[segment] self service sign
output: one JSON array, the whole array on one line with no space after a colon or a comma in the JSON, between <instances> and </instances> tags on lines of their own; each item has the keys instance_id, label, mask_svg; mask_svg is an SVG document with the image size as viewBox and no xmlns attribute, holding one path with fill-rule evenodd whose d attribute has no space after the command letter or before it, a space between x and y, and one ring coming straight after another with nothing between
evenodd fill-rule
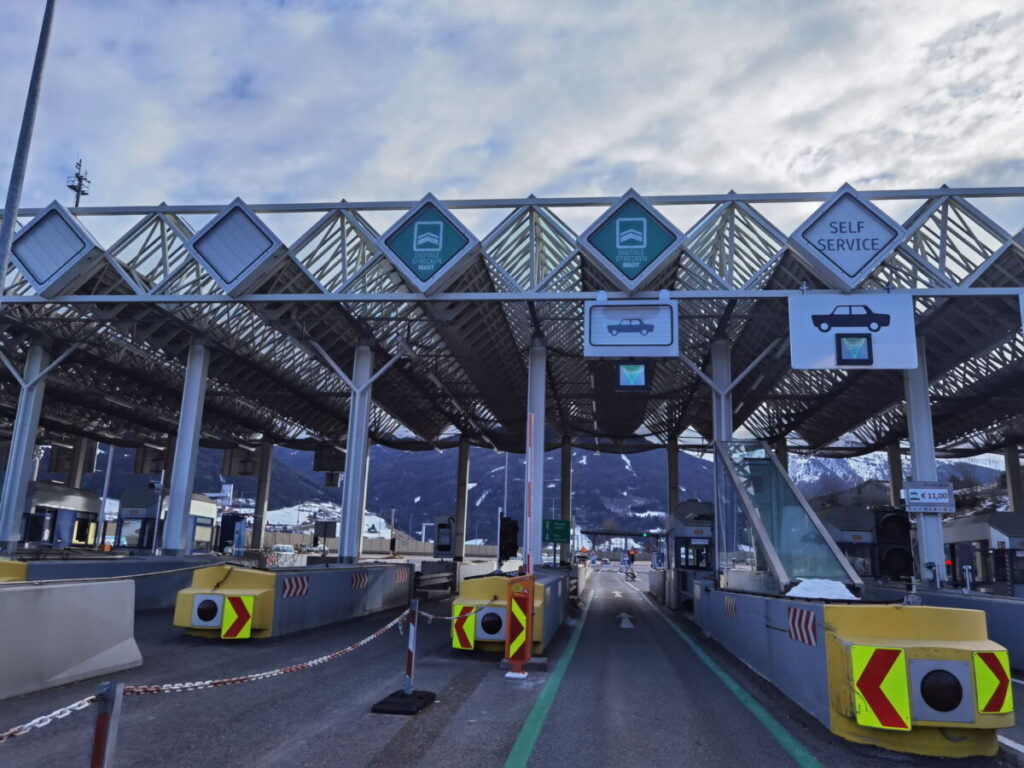
<instances>
[{"instance_id":1,"label":"self service sign","mask_svg":"<svg viewBox=\"0 0 1024 768\"><path fill-rule=\"evenodd\" d=\"M849 291L860 285L901 242L905 234L899 225L851 186L844 185L792 234L789 242L800 261L832 287Z\"/></svg>"},{"instance_id":2,"label":"self service sign","mask_svg":"<svg viewBox=\"0 0 1024 768\"><path fill-rule=\"evenodd\" d=\"M917 354L913 299L908 295L870 294L808 294L789 297L789 313L791 364L793 369L912 369L917 367Z\"/></svg>"}]
</instances>

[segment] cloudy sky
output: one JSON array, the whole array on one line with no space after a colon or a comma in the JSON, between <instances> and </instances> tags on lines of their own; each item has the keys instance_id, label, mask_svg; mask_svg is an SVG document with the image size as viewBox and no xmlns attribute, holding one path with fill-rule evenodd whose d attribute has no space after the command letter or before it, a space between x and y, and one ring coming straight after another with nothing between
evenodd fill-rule
<instances>
[{"instance_id":1,"label":"cloudy sky","mask_svg":"<svg viewBox=\"0 0 1024 768\"><path fill-rule=\"evenodd\" d=\"M861 188L955 185L1018 185L1024 182L1024 3L999 1L757 2L473 1L59 0L23 204L30 207L69 197L63 181L80 154L95 182L89 204L225 202L238 195L251 202L420 198L428 190L442 197L618 195L631 186L646 194L834 189L846 180ZM6 2L0 34L0 185L6 186L43 6L42 0Z\"/></svg>"}]
</instances>

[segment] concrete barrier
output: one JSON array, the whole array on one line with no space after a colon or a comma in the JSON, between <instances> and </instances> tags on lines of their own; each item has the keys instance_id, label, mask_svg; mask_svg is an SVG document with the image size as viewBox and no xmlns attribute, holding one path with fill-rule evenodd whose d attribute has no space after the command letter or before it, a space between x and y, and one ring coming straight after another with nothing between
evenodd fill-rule
<instances>
[{"instance_id":1,"label":"concrete barrier","mask_svg":"<svg viewBox=\"0 0 1024 768\"><path fill-rule=\"evenodd\" d=\"M263 570L217 566L195 571L191 586L179 591L175 606L174 625L185 628L190 634L213 638L222 637L223 616L216 613L197 623L197 606L212 597L211 604L231 598L252 598L251 621L245 637L260 638L285 635L389 609L408 606L414 580L413 567L408 564L378 565L365 564L322 566L292 569Z\"/></svg>"},{"instance_id":2,"label":"concrete barrier","mask_svg":"<svg viewBox=\"0 0 1024 768\"><path fill-rule=\"evenodd\" d=\"M134 583L127 580L68 584L13 584L0 587L0 615L8 617L0 634L0 700L107 674L141 665L142 657L134 637Z\"/></svg>"}]
</instances>

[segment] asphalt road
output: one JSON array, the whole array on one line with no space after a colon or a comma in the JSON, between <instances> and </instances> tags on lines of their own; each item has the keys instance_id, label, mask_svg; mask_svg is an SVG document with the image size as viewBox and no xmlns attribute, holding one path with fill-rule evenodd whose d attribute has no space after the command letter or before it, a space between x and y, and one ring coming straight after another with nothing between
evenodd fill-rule
<instances>
[{"instance_id":1,"label":"asphalt road","mask_svg":"<svg viewBox=\"0 0 1024 768\"><path fill-rule=\"evenodd\" d=\"M949 762L896 755L843 743L683 620L653 606L614 569L596 573L587 589L593 594L585 615L572 618L551 647L548 672L531 672L526 680L506 680L495 656L476 656L450 651L447 622L424 623L420 626L416 687L437 692L438 702L415 718L370 714L372 704L401 686L406 638L392 631L351 654L315 668L252 683L186 693L126 697L115 765L149 768L375 766L626 766L656 764L715 766L787 766L836 766L949 766ZM113 679L144 684L203 680L271 669L327 654L373 632L397 613L378 615L288 638L235 644L189 637L172 626L169 611L138 614L136 632L145 661L144 667L118 674ZM95 712L91 708L0 746L0 766L16 768L87 766ZM86 682L0 702L0 731L92 693L96 682ZM1016 764L1005 755L993 760L956 761L957 768L989 768ZM765 709L774 724L768 728L750 707ZM434 603L424 609L447 615L447 605ZM647 586L642 570L638 584Z\"/></svg>"}]
</instances>

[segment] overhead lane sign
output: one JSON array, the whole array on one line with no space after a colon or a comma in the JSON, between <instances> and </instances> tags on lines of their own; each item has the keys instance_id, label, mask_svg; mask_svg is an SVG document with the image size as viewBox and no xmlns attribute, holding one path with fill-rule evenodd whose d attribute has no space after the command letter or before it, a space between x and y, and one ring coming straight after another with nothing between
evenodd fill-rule
<instances>
[{"instance_id":1,"label":"overhead lane sign","mask_svg":"<svg viewBox=\"0 0 1024 768\"><path fill-rule=\"evenodd\" d=\"M831 287L850 292L858 287L903 240L905 233L903 228L851 186L846 183L792 234L789 243L798 259Z\"/></svg>"},{"instance_id":2,"label":"overhead lane sign","mask_svg":"<svg viewBox=\"0 0 1024 768\"><path fill-rule=\"evenodd\" d=\"M803 294L789 297L789 314L791 365L795 369L913 369L917 367L917 350L913 298L907 295L873 294Z\"/></svg>"},{"instance_id":3,"label":"overhead lane sign","mask_svg":"<svg viewBox=\"0 0 1024 768\"><path fill-rule=\"evenodd\" d=\"M634 190L630 189L617 203L610 208L579 237L578 245L594 266L625 291L637 291L682 249L683 234Z\"/></svg>"},{"instance_id":4,"label":"overhead lane sign","mask_svg":"<svg viewBox=\"0 0 1024 768\"><path fill-rule=\"evenodd\" d=\"M471 232L432 195L428 194L413 208L392 225L378 241L378 246L408 282L423 293L431 293L447 285L459 275L475 252L479 244Z\"/></svg>"},{"instance_id":5,"label":"overhead lane sign","mask_svg":"<svg viewBox=\"0 0 1024 768\"><path fill-rule=\"evenodd\" d=\"M610 357L614 358L633 357L677 357L679 353L678 318L677 302L670 300L631 300L627 301L598 301L586 302L584 308L584 357Z\"/></svg>"}]
</instances>

